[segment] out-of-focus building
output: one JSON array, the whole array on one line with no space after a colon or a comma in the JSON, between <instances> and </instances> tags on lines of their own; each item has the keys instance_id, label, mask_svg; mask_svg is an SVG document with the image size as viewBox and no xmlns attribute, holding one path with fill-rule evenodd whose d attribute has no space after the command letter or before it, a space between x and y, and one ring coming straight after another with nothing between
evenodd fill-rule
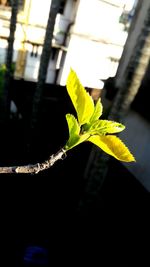
<instances>
[{"instance_id":1,"label":"out-of-focus building","mask_svg":"<svg viewBox=\"0 0 150 267\"><path fill-rule=\"evenodd\" d=\"M49 14L50 7L51 1L47 0L42 1L30 0L20 1L18 14L17 21L17 28L15 37L14 50L14 54L13 61L16 62L15 78L23 78L26 80L37 81L38 71L40 62L40 58L45 35L45 31ZM57 70L59 68L59 64L62 53L62 51L67 49L63 44L65 41L68 26L73 20L76 1L72 0L67 1L63 0L61 2L59 13L57 16L55 28L54 33L54 37L52 43L52 50L47 76L47 82L51 83L55 82ZM0 5L0 25L1 29L0 34L0 63L4 63L7 44L7 39L9 35L9 23L11 12L11 1L5 1L4 4L1 0Z\"/></svg>"},{"instance_id":2,"label":"out-of-focus building","mask_svg":"<svg viewBox=\"0 0 150 267\"><path fill-rule=\"evenodd\" d=\"M89 0L82 0L78 2L78 6L76 16L73 24L70 30L69 34L68 51L66 57L65 63L62 69L62 75L60 79L60 84L65 84L68 73L71 66L76 70L80 77L84 86L94 88L102 88L102 81L100 84L100 80L105 80L109 77L115 76L118 65L119 59L120 59L127 36L127 31L124 30L124 25L121 23L119 23L121 15L125 10L128 14L132 9L133 5L133 1L120 1L108 0L110 1L96 0L91 1Z\"/></svg>"},{"instance_id":3,"label":"out-of-focus building","mask_svg":"<svg viewBox=\"0 0 150 267\"><path fill-rule=\"evenodd\" d=\"M132 164L124 164L143 185L150 192L150 166L149 162L150 156L150 133L149 92L150 80L149 76L150 70L150 64L148 64L150 57L150 2L146 0L138 2L129 32L128 36L121 59L119 65L115 79L115 86L119 89L125 85L127 89L132 80L134 76L134 84L132 84L133 94L135 94L134 90L138 91L134 101L132 104L132 108L125 119L126 131L120 134L127 145L129 146L135 157L137 162Z\"/></svg>"},{"instance_id":4,"label":"out-of-focus building","mask_svg":"<svg viewBox=\"0 0 150 267\"><path fill-rule=\"evenodd\" d=\"M57 16L52 45L52 50L47 75L47 83L56 83L64 86L70 67L74 68L78 74L84 86L91 88L103 88L103 83L99 80L104 80L115 75L125 42L128 35L124 25L129 23L128 16L133 7L133 1L121 0L122 1L110 0L105 1L103 0L62 0L59 12ZM50 6L51 1L47 0L42 1L30 0L19 0L19 9L17 27L14 46L14 55L13 60L16 64L15 77L33 81L37 81L41 53ZM7 43L7 39L9 35L9 22L11 11L11 1L5 0L0 0L0 63L4 63ZM126 20L122 20L121 17L126 17Z\"/></svg>"},{"instance_id":5,"label":"out-of-focus building","mask_svg":"<svg viewBox=\"0 0 150 267\"><path fill-rule=\"evenodd\" d=\"M130 26L128 37L125 45L124 48L122 56L120 60L118 69L116 75L115 79L116 87L118 87L119 88L123 83L126 78L125 74L126 74L128 67L136 51L135 52L135 47L139 46L139 38L141 34L145 21L145 19L147 15L147 10L149 9L150 5L149 1L143 0L145 1L139 1L137 7L137 9L132 21L131 28Z\"/></svg>"}]
</instances>

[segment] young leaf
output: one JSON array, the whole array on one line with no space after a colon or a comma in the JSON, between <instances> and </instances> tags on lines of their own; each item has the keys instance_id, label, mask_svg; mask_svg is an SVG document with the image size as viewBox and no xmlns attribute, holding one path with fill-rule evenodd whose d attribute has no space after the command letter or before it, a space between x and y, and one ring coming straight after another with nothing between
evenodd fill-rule
<instances>
[{"instance_id":1,"label":"young leaf","mask_svg":"<svg viewBox=\"0 0 150 267\"><path fill-rule=\"evenodd\" d=\"M90 130L90 133L94 135L94 134L103 135L117 133L122 131L126 128L125 127L123 124L112 121L104 120L98 120L94 122L91 126L89 132Z\"/></svg>"},{"instance_id":2,"label":"young leaf","mask_svg":"<svg viewBox=\"0 0 150 267\"><path fill-rule=\"evenodd\" d=\"M67 90L69 95L76 110L78 118L79 124L82 125L89 122L90 119L93 114L94 110L94 103L91 97L86 91L80 82L75 72L71 69L67 80Z\"/></svg>"},{"instance_id":3,"label":"young leaf","mask_svg":"<svg viewBox=\"0 0 150 267\"><path fill-rule=\"evenodd\" d=\"M80 127L75 117L71 114L66 114L66 119L68 124L69 134L69 138L66 144L66 148L70 148L74 146L79 139Z\"/></svg>"},{"instance_id":4,"label":"young leaf","mask_svg":"<svg viewBox=\"0 0 150 267\"><path fill-rule=\"evenodd\" d=\"M100 98L99 98L94 108L94 112L91 118L90 119L90 123L94 123L93 122L99 119L102 114L103 108Z\"/></svg>"},{"instance_id":5,"label":"young leaf","mask_svg":"<svg viewBox=\"0 0 150 267\"><path fill-rule=\"evenodd\" d=\"M69 131L69 138L64 148L65 148L66 151L71 149L81 143L87 140L89 137L90 136L89 133L87 133L80 135L80 127L75 117L71 114L67 114L66 117L68 125Z\"/></svg>"},{"instance_id":6,"label":"young leaf","mask_svg":"<svg viewBox=\"0 0 150 267\"><path fill-rule=\"evenodd\" d=\"M89 122L89 123L84 124L83 127L84 131L88 131L90 129L94 122L98 121L98 120L102 114L103 108L102 103L101 105L101 101L99 98L94 108L94 112Z\"/></svg>"},{"instance_id":7,"label":"young leaf","mask_svg":"<svg viewBox=\"0 0 150 267\"><path fill-rule=\"evenodd\" d=\"M96 135L92 136L87 140L93 143L99 147L105 152L119 160L122 161L128 162L135 161L135 160L133 156L123 142L117 137L112 135L102 136L101 136Z\"/></svg>"}]
</instances>

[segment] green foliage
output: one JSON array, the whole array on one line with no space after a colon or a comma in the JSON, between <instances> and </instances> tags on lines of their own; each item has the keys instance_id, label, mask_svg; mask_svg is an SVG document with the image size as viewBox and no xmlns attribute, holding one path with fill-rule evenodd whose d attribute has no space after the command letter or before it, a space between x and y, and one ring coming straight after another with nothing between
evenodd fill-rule
<instances>
[{"instance_id":1,"label":"green foliage","mask_svg":"<svg viewBox=\"0 0 150 267\"><path fill-rule=\"evenodd\" d=\"M98 99L98 100L94 108L94 111L90 119L90 124L91 124L99 119L102 114L103 108L101 103L101 99Z\"/></svg>"},{"instance_id":2,"label":"green foliage","mask_svg":"<svg viewBox=\"0 0 150 267\"><path fill-rule=\"evenodd\" d=\"M94 134L103 135L117 133L123 131L125 128L125 126L120 123L115 122L106 120L98 120L94 122L90 125L89 130L89 131L92 136Z\"/></svg>"},{"instance_id":3,"label":"green foliage","mask_svg":"<svg viewBox=\"0 0 150 267\"><path fill-rule=\"evenodd\" d=\"M102 150L112 156L121 161L129 162L131 161L135 161L135 160L133 156L129 151L127 147L125 145L117 136L111 135L107 135L103 136L99 135L93 135L87 140L89 141L101 148Z\"/></svg>"},{"instance_id":4,"label":"green foliage","mask_svg":"<svg viewBox=\"0 0 150 267\"><path fill-rule=\"evenodd\" d=\"M73 115L69 114L68 115L67 113L66 118L68 124L69 132L69 140L67 142L66 147L71 148L78 142L80 137L79 135L80 131L80 127L76 119Z\"/></svg>"},{"instance_id":5,"label":"green foliage","mask_svg":"<svg viewBox=\"0 0 150 267\"><path fill-rule=\"evenodd\" d=\"M89 122L92 115L93 115L94 109L94 104L92 99L90 95L86 91L80 82L75 72L71 69L70 73L67 80L67 90L69 95L76 110L78 118L79 124L82 125Z\"/></svg>"},{"instance_id":6,"label":"green foliage","mask_svg":"<svg viewBox=\"0 0 150 267\"><path fill-rule=\"evenodd\" d=\"M67 114L66 117L68 125L69 131L69 138L64 148L66 151L71 149L81 143L85 141L89 141L93 143L99 147L105 152L119 160L128 162L135 161L133 156L128 149L120 139L112 134L120 132L126 128L123 124L111 121L105 120L98 120L102 114L103 107L99 98L95 106L93 101L90 95L86 91L80 82L75 72L71 69L68 77L67 84L67 90L70 97L77 113L78 120L71 114Z\"/></svg>"},{"instance_id":7,"label":"green foliage","mask_svg":"<svg viewBox=\"0 0 150 267\"><path fill-rule=\"evenodd\" d=\"M68 150L81 143L85 141L90 137L89 133L81 134L80 133L80 129L81 131L79 124L76 119L72 114L66 114L66 119L68 124L69 132L69 138L66 144L65 149Z\"/></svg>"}]
</instances>

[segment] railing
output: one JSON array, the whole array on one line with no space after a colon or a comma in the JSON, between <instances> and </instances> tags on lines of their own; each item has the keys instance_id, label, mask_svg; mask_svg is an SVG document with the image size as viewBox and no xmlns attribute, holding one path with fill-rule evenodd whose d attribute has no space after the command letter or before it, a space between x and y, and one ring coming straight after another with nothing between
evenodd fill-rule
<instances>
[{"instance_id":1,"label":"railing","mask_svg":"<svg viewBox=\"0 0 150 267\"><path fill-rule=\"evenodd\" d=\"M46 80L47 70L49 62L50 55L52 51L52 46L53 34L55 23L56 17L60 6L61 0L52 0L49 14L44 41L44 43L39 43L26 40L22 43L29 43L33 46L43 46L42 53L40 61L40 64L38 77L37 88L35 92L35 95L33 103L33 119L31 124L36 121L37 114L38 112L38 108L42 94L42 89ZM3 102L4 114L7 114L9 109L10 104L9 93L9 86L11 77L11 73L10 69L12 64L13 56L13 46L15 37L15 33L17 20L17 16L19 4L19 0L14 0L13 2L12 0L11 10L10 31L10 33L8 39L8 44L6 56L6 71L4 87L3 94ZM5 39L8 37L4 36L1 36L1 38ZM56 45L56 47L60 48L61 47Z\"/></svg>"}]
</instances>

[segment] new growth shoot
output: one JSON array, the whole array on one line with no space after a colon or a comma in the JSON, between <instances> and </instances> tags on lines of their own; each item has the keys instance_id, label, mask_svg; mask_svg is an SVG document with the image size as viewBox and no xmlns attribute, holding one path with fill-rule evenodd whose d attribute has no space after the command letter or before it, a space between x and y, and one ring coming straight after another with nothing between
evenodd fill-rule
<instances>
[{"instance_id":1,"label":"new growth shoot","mask_svg":"<svg viewBox=\"0 0 150 267\"><path fill-rule=\"evenodd\" d=\"M64 148L67 151L85 141L89 141L95 144L105 152L119 160L127 162L135 161L134 157L129 150L121 140L117 136L113 135L124 130L126 128L123 124L112 121L106 120L101 120L100 118L102 114L103 109L102 104L100 98L95 105L92 98L85 89L80 82L78 78L76 73L71 69L67 81L67 85L66 85L68 93L71 99L77 114L77 119L71 114L66 114L66 119L68 124L69 132L69 138Z\"/></svg>"},{"instance_id":2,"label":"new growth shoot","mask_svg":"<svg viewBox=\"0 0 150 267\"><path fill-rule=\"evenodd\" d=\"M47 160L41 163L31 164L23 166L0 167L0 173L37 173L47 169L54 165L57 160L63 159L67 151L78 145L83 142L87 141L91 142L96 145L103 150L103 151L121 161L130 162L135 161L134 157L129 150L125 145L115 134L120 132L124 130L125 126L123 124L112 121L106 120L101 120L100 118L102 114L103 109L102 104L100 98L95 105L92 98L85 89L80 82L75 72L71 68L67 81L67 85L66 85L68 93L71 99L77 114L77 119L71 114L66 114L66 119L68 124L69 134L69 138L67 142L63 148L55 154L51 155Z\"/></svg>"}]
</instances>

